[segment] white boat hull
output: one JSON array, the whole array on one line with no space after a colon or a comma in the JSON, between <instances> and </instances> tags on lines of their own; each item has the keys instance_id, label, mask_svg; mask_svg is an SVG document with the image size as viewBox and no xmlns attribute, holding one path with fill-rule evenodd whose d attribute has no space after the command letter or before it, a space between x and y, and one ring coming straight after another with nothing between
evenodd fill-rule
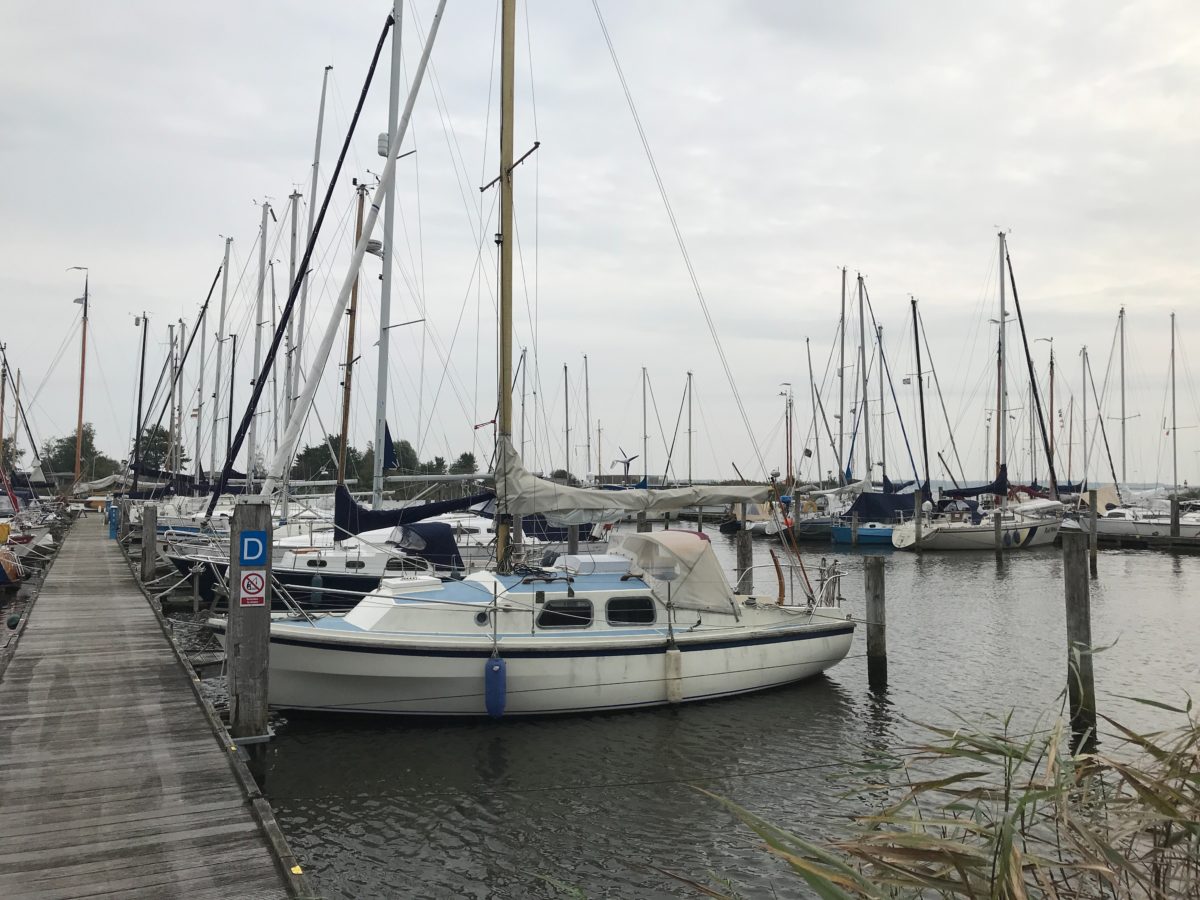
<instances>
[{"instance_id":1,"label":"white boat hull","mask_svg":"<svg viewBox=\"0 0 1200 900\"><path fill-rule=\"evenodd\" d=\"M486 716L484 668L491 655L491 640L479 641L477 649L427 649L411 646L356 648L350 644L306 641L303 626L276 626L272 628L268 701L276 707L363 713L462 716ZM506 715L535 715L603 711L667 704L671 679L665 634L648 635L636 646L555 649L500 648L507 667ZM679 635L680 702L704 700L767 689L810 678L842 660L850 649L854 625L848 621L838 621L773 629L749 639L723 634Z\"/></svg>"},{"instance_id":2,"label":"white boat hull","mask_svg":"<svg viewBox=\"0 0 1200 900\"><path fill-rule=\"evenodd\" d=\"M910 550L994 550L996 546L994 524L988 523L977 525L961 522L924 522L918 548L915 525L910 522L893 527L892 540L894 548ZM1053 519L1006 521L1002 523L1001 540L1005 550L1016 550L1053 544L1062 523Z\"/></svg>"}]
</instances>

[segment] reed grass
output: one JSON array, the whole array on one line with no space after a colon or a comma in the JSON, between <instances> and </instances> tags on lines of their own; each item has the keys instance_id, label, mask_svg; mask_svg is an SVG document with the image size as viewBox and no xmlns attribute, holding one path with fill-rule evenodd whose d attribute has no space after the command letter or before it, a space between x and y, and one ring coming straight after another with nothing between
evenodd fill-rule
<instances>
[{"instance_id":1,"label":"reed grass","mask_svg":"<svg viewBox=\"0 0 1200 900\"><path fill-rule=\"evenodd\" d=\"M1107 898L1146 898L1152 900L1200 898L1200 730L1190 699L1184 708L1141 699L1137 701L1172 714L1171 728L1142 734L1106 717L1105 751L1085 739L1077 751L1060 713L1048 726L1015 734L1010 716L982 730L925 726L927 739L902 756L861 765L849 772L859 798L864 790L882 794L881 809L851 819L843 837L819 842L805 839L712 792L697 788L731 811L818 896L825 899L935 897L992 900Z\"/></svg>"}]
</instances>

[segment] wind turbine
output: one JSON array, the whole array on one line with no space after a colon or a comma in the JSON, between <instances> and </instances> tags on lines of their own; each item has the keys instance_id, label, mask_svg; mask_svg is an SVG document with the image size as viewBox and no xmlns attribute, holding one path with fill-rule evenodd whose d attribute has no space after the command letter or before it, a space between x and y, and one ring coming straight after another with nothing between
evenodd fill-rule
<instances>
[{"instance_id":1,"label":"wind turbine","mask_svg":"<svg viewBox=\"0 0 1200 900\"><path fill-rule=\"evenodd\" d=\"M618 447L621 454L621 458L614 460L610 463L610 468L619 464L623 466L624 474L624 484L628 485L629 481L629 472L632 462L637 459L640 455L627 456L623 448Z\"/></svg>"}]
</instances>

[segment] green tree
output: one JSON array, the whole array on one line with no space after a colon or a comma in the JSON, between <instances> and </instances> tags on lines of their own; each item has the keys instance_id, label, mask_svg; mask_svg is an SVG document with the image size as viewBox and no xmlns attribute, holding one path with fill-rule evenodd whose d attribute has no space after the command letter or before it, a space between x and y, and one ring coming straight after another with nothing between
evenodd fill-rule
<instances>
[{"instance_id":1,"label":"green tree","mask_svg":"<svg viewBox=\"0 0 1200 900\"><path fill-rule=\"evenodd\" d=\"M406 440L402 440L394 444L394 450L397 460L396 471L402 474L417 474L420 468L419 457L410 442Z\"/></svg>"},{"instance_id":2,"label":"green tree","mask_svg":"<svg viewBox=\"0 0 1200 900\"><path fill-rule=\"evenodd\" d=\"M473 453L464 451L450 467L449 471L453 474L475 474L478 470L476 459Z\"/></svg>"},{"instance_id":3,"label":"green tree","mask_svg":"<svg viewBox=\"0 0 1200 900\"><path fill-rule=\"evenodd\" d=\"M170 441L170 435L168 430L157 424L143 429L139 450L140 454L140 464L144 470L149 469L164 469L167 460ZM191 460L184 452L181 456L181 463L185 464Z\"/></svg>"},{"instance_id":4,"label":"green tree","mask_svg":"<svg viewBox=\"0 0 1200 900\"><path fill-rule=\"evenodd\" d=\"M16 447L16 438L13 436L6 436L3 441L3 448L0 452L0 462L11 468L15 468L19 465L21 460L25 455L25 450Z\"/></svg>"},{"instance_id":5,"label":"green tree","mask_svg":"<svg viewBox=\"0 0 1200 900\"><path fill-rule=\"evenodd\" d=\"M433 460L425 462L420 464L419 470L421 474L446 474L447 470L447 465L444 457L439 456L435 456Z\"/></svg>"},{"instance_id":6,"label":"green tree","mask_svg":"<svg viewBox=\"0 0 1200 900\"><path fill-rule=\"evenodd\" d=\"M295 458L290 475L293 480L305 481L334 478L336 474L336 457L331 454L330 447L334 448L335 454L340 440L339 435L327 435L325 439L313 445L306 446Z\"/></svg>"},{"instance_id":7,"label":"green tree","mask_svg":"<svg viewBox=\"0 0 1200 900\"><path fill-rule=\"evenodd\" d=\"M47 440L42 449L43 469L49 479L52 473L72 479L75 468L76 431L69 434L60 438ZM84 423L81 445L81 477L87 480L103 478L116 473L120 468L119 462L96 450L94 426L90 423Z\"/></svg>"}]
</instances>

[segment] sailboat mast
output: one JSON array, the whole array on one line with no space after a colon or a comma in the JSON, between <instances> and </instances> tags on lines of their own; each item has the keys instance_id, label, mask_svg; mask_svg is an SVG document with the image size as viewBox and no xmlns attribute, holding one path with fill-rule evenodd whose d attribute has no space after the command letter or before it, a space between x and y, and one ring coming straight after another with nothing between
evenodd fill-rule
<instances>
[{"instance_id":1,"label":"sailboat mast","mask_svg":"<svg viewBox=\"0 0 1200 900\"><path fill-rule=\"evenodd\" d=\"M77 425L74 474L74 483L79 483L81 476L81 461L83 433L83 412L88 321L89 305L89 274L85 269L85 287L82 302L82 325L80 375L78 399Z\"/></svg>"},{"instance_id":2,"label":"sailboat mast","mask_svg":"<svg viewBox=\"0 0 1200 900\"><path fill-rule=\"evenodd\" d=\"M324 69L319 107L310 185L307 227L305 233L306 242L310 241L314 230L314 222L317 206L317 192L328 79L332 66L328 65ZM302 353L306 320L306 310L309 282L309 272L305 271L302 275L302 281L297 318L295 352L296 356L293 374L295 381L291 389L293 399L299 395L299 378L302 362ZM232 419L232 405L229 412ZM292 286L296 283L293 277Z\"/></svg>"},{"instance_id":3,"label":"sailboat mast","mask_svg":"<svg viewBox=\"0 0 1200 900\"><path fill-rule=\"evenodd\" d=\"M147 339L148 318L144 310L138 322L142 328L139 369L137 411L135 426L132 489L137 491L140 471L141 453L140 455L143 426L144 369Z\"/></svg>"},{"instance_id":4,"label":"sailboat mast","mask_svg":"<svg viewBox=\"0 0 1200 900\"><path fill-rule=\"evenodd\" d=\"M564 363L563 367L564 383L564 449L565 461L564 470L567 474L569 480L571 461L570 430L569 387L568 365Z\"/></svg>"},{"instance_id":5,"label":"sailboat mast","mask_svg":"<svg viewBox=\"0 0 1200 900\"><path fill-rule=\"evenodd\" d=\"M864 475L869 489L871 483L873 464L873 459L871 454L868 409L868 376L866 360L864 278L860 272L857 276L860 326L860 370L861 374L863 414L861 418L864 442L865 466Z\"/></svg>"},{"instance_id":6,"label":"sailboat mast","mask_svg":"<svg viewBox=\"0 0 1200 900\"><path fill-rule=\"evenodd\" d=\"M524 459L526 439L525 436L526 432L525 423L526 401L526 366L527 348L522 348L519 366L521 370L521 384L520 407L521 416L520 421L520 454Z\"/></svg>"},{"instance_id":7,"label":"sailboat mast","mask_svg":"<svg viewBox=\"0 0 1200 900\"><path fill-rule=\"evenodd\" d=\"M252 324L254 336L253 372L256 379L260 371L262 355L262 341L261 326L263 322L264 295L267 270L266 262L268 235L268 217L271 211L269 202L264 200L262 207L259 242L259 265L256 295L255 318ZM246 467L247 487L252 488L254 481L254 472L257 449L257 414L250 419L248 438L248 447Z\"/></svg>"},{"instance_id":8,"label":"sailboat mast","mask_svg":"<svg viewBox=\"0 0 1200 900\"><path fill-rule=\"evenodd\" d=\"M168 434L165 457L161 465L163 469L170 471L172 467L175 442L175 384L177 379L175 346L176 342L175 323L168 323L169 337L169 368L170 376L168 402L169 411L168 418Z\"/></svg>"},{"instance_id":9,"label":"sailboat mast","mask_svg":"<svg viewBox=\"0 0 1200 900\"><path fill-rule=\"evenodd\" d=\"M379 335L377 365L376 417L372 480L372 503L377 508L381 506L383 497L383 472L385 442L390 341L389 337L392 278L392 253L395 213L395 182L393 178L384 191L384 228L382 244L382 274L379 313ZM403 0L393 0L393 31L391 41L391 63L389 89L388 136L395 132L399 116L402 37L402 18ZM399 147L387 146L387 155L398 154Z\"/></svg>"},{"instance_id":10,"label":"sailboat mast","mask_svg":"<svg viewBox=\"0 0 1200 900\"><path fill-rule=\"evenodd\" d=\"M196 391L196 407L193 414L196 420L195 437L195 456L194 460L197 482L202 471L202 447L201 442L202 436L204 393L205 368L207 347L207 335L203 318L198 318L196 328L200 335L200 350Z\"/></svg>"},{"instance_id":11,"label":"sailboat mast","mask_svg":"<svg viewBox=\"0 0 1200 900\"><path fill-rule=\"evenodd\" d=\"M348 433L349 425L353 366L359 278L356 272L351 291L349 304L347 345L342 386L342 413L337 476L337 484L345 485L346 462L348 449ZM356 183L357 202L354 246L357 247L362 233L366 188L365 184ZM376 453L382 453L383 447L378 447Z\"/></svg>"},{"instance_id":12,"label":"sailboat mast","mask_svg":"<svg viewBox=\"0 0 1200 900\"><path fill-rule=\"evenodd\" d=\"M6 362L0 362L0 475L4 470L5 456L4 433L6 405L7 366Z\"/></svg>"},{"instance_id":13,"label":"sailboat mast","mask_svg":"<svg viewBox=\"0 0 1200 900\"><path fill-rule=\"evenodd\" d=\"M1054 396L1055 366L1053 346L1051 341L1050 356L1049 379L1049 423L1050 427L1049 440L1049 452L1050 460L1053 461L1055 452L1055 415Z\"/></svg>"},{"instance_id":14,"label":"sailboat mast","mask_svg":"<svg viewBox=\"0 0 1200 900\"><path fill-rule=\"evenodd\" d=\"M999 298L1000 304L998 334L997 369L997 400L998 420L996 434L996 477L999 478L1000 468L1006 461L1006 436L1007 400L1005 362L1006 314L1005 291L1005 262L1006 254L1004 233L1000 232L999 236ZM1003 498L1007 499L1007 491Z\"/></svg>"},{"instance_id":15,"label":"sailboat mast","mask_svg":"<svg viewBox=\"0 0 1200 900\"><path fill-rule=\"evenodd\" d=\"M588 358L584 353L583 358L584 367L585 427L586 460L585 478L592 473L591 438L590 415L590 386L589 381Z\"/></svg>"},{"instance_id":16,"label":"sailboat mast","mask_svg":"<svg viewBox=\"0 0 1200 900\"><path fill-rule=\"evenodd\" d=\"M184 347L187 334L187 327L184 320L180 319L178 323L179 327L177 346L177 354L176 375L177 397L175 406L176 424L176 442L174 466L172 470L173 475L178 475L182 469L183 445L183 395L183 385L182 368L184 361Z\"/></svg>"},{"instance_id":17,"label":"sailboat mast","mask_svg":"<svg viewBox=\"0 0 1200 900\"><path fill-rule=\"evenodd\" d=\"M236 375L237 334L233 332L230 336L232 342L230 366L229 403L228 407L227 428L226 457L228 457L232 449L233 425L233 418L232 414L234 406Z\"/></svg>"},{"instance_id":18,"label":"sailboat mast","mask_svg":"<svg viewBox=\"0 0 1200 900\"><path fill-rule=\"evenodd\" d=\"M277 452L279 440L279 422L278 366L271 366L271 389L272 399L271 410L272 432L272 453ZM276 330L277 326L277 319L276 315L277 305L276 289L274 267L276 261L272 260L269 263L269 269L271 300L271 309L270 322L272 335Z\"/></svg>"},{"instance_id":19,"label":"sailboat mast","mask_svg":"<svg viewBox=\"0 0 1200 900\"><path fill-rule=\"evenodd\" d=\"M289 317L287 324L285 358L284 401L285 421L290 420L295 394L294 388L298 370L298 361L296 357L295 328L295 317ZM289 287L295 283L297 263L298 221L299 202L301 195L297 190L289 195L290 242L289 251Z\"/></svg>"},{"instance_id":20,"label":"sailboat mast","mask_svg":"<svg viewBox=\"0 0 1200 900\"><path fill-rule=\"evenodd\" d=\"M227 337L225 333L226 323L226 305L227 301L230 248L233 239L226 237L224 255L222 267L222 283L218 322L215 340L217 349L215 381L213 395L213 417L210 456L210 473L215 473L217 465L218 441L218 424L220 416L223 371L222 366L223 346ZM229 416L232 418L232 408Z\"/></svg>"},{"instance_id":21,"label":"sailboat mast","mask_svg":"<svg viewBox=\"0 0 1200 900\"><path fill-rule=\"evenodd\" d=\"M1176 337L1175 330L1175 315L1173 311L1170 316L1171 332L1170 368L1171 372L1171 424L1172 446L1173 478L1173 492L1178 493L1179 481L1178 477L1177 454L1176 393L1175 341Z\"/></svg>"},{"instance_id":22,"label":"sailboat mast","mask_svg":"<svg viewBox=\"0 0 1200 900\"><path fill-rule=\"evenodd\" d=\"M643 483L649 488L648 475L648 437L647 414L647 371L645 367L642 367L642 390L643 434Z\"/></svg>"},{"instance_id":23,"label":"sailboat mast","mask_svg":"<svg viewBox=\"0 0 1200 900\"><path fill-rule=\"evenodd\" d=\"M845 365L845 342L846 268L842 266L841 273L841 309L839 323L839 360L838 369L839 391L839 408L838 412L839 432L837 449L838 459L838 485L845 485L845 471L846 467L844 449L845 417L845 385L844 381Z\"/></svg>"},{"instance_id":24,"label":"sailboat mast","mask_svg":"<svg viewBox=\"0 0 1200 900\"><path fill-rule=\"evenodd\" d=\"M913 319L917 386L918 386L919 411L921 427L921 437L924 481L929 482L929 467L926 422L923 387L924 383L921 362L921 353L917 306L917 301L915 297L910 299ZM986 438L985 440L985 453L986 451ZM924 486L918 484L919 488Z\"/></svg>"},{"instance_id":25,"label":"sailboat mast","mask_svg":"<svg viewBox=\"0 0 1200 900\"><path fill-rule=\"evenodd\" d=\"M1082 389L1081 425L1082 443L1082 471L1081 480L1086 483L1088 477L1089 459L1089 454L1087 420L1087 349L1086 345L1081 349L1082 371L1081 385Z\"/></svg>"},{"instance_id":26,"label":"sailboat mast","mask_svg":"<svg viewBox=\"0 0 1200 900\"><path fill-rule=\"evenodd\" d=\"M1125 383L1125 308L1122 306L1119 312L1120 356L1120 411L1121 433L1121 480L1123 484L1127 482L1126 431L1126 406Z\"/></svg>"},{"instance_id":27,"label":"sailboat mast","mask_svg":"<svg viewBox=\"0 0 1200 900\"><path fill-rule=\"evenodd\" d=\"M810 382L810 396L811 400L815 456L817 468L817 484L823 487L823 471L821 462L820 447L821 442L820 438L818 414L819 412L817 396L812 364L810 340L805 337L808 371Z\"/></svg>"},{"instance_id":28,"label":"sailboat mast","mask_svg":"<svg viewBox=\"0 0 1200 900\"><path fill-rule=\"evenodd\" d=\"M691 485L693 481L692 460L692 392L693 372L687 371L688 417L687 438L688 468L688 484Z\"/></svg>"},{"instance_id":29,"label":"sailboat mast","mask_svg":"<svg viewBox=\"0 0 1200 900\"><path fill-rule=\"evenodd\" d=\"M884 393L885 383L882 335L883 329L881 325L876 325L876 334L879 353L879 385L880 407L879 411L880 425L880 461L882 477L886 479L886 434L884 417L885 413Z\"/></svg>"},{"instance_id":30,"label":"sailboat mast","mask_svg":"<svg viewBox=\"0 0 1200 900\"><path fill-rule=\"evenodd\" d=\"M1074 411L1074 398L1070 396L1068 406L1068 482L1072 482L1073 450L1073 433Z\"/></svg>"},{"instance_id":31,"label":"sailboat mast","mask_svg":"<svg viewBox=\"0 0 1200 900\"><path fill-rule=\"evenodd\" d=\"M498 241L500 245L499 373L498 393L499 397L498 430L502 444L511 439L512 423L512 306L513 250L514 243L512 181L513 153L515 44L515 0L503 0L501 23L501 106ZM497 520L496 541L497 563L501 573L510 569L509 551L511 518L502 514ZM503 497L504 485L500 483L499 488ZM502 461L498 461L497 468L502 468Z\"/></svg>"}]
</instances>

